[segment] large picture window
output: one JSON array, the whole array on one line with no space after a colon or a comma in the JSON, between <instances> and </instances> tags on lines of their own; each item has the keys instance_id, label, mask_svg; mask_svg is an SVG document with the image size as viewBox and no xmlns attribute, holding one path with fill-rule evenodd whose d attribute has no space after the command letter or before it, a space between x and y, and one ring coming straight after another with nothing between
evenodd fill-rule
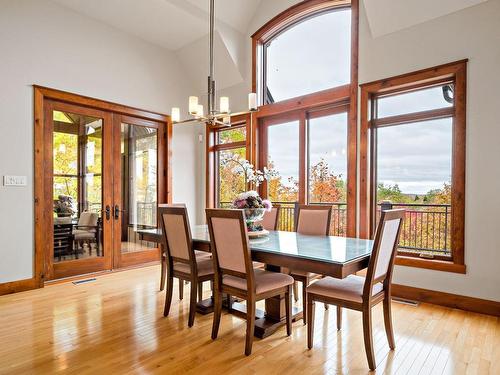
<instances>
[{"instance_id":1,"label":"large picture window","mask_svg":"<svg viewBox=\"0 0 500 375\"><path fill-rule=\"evenodd\" d=\"M258 168L273 168L277 173L276 178L262 184L260 194L281 205L279 230L293 230L295 203L329 205L333 207L330 234L335 235L356 237L356 187L357 91L358 1L310 1L297 4L274 18L253 35L253 88L257 92L261 105L255 116L258 129Z\"/></svg>"},{"instance_id":2,"label":"large picture window","mask_svg":"<svg viewBox=\"0 0 500 375\"><path fill-rule=\"evenodd\" d=\"M400 208L406 209L400 240L398 264L430 266L460 272L465 271L463 249L465 156L465 61L415 73L362 85L362 135L363 139L362 160L370 160L369 169L362 165L364 181L369 181L369 189L362 185L362 236L373 236L381 210ZM363 200L367 199L367 210Z\"/></svg>"}]
</instances>

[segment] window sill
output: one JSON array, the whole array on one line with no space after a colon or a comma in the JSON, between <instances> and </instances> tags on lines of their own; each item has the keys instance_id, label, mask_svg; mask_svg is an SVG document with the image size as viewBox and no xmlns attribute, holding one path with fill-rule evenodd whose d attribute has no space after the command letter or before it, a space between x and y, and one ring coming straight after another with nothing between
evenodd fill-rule
<instances>
[{"instance_id":1,"label":"window sill","mask_svg":"<svg viewBox=\"0 0 500 375\"><path fill-rule=\"evenodd\" d=\"M466 274L466 266L463 264L457 264L450 261L437 260L431 259L424 259L398 255L395 260L395 265L428 269L447 272Z\"/></svg>"}]
</instances>

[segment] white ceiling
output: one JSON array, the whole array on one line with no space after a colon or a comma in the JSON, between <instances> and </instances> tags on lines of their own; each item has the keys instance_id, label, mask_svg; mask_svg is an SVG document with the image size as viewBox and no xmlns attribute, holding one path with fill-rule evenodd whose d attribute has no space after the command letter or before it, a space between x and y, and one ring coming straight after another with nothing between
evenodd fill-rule
<instances>
[{"instance_id":1,"label":"white ceiling","mask_svg":"<svg viewBox=\"0 0 500 375\"><path fill-rule=\"evenodd\" d=\"M63 6L90 17L108 24L118 29L170 50L176 50L199 39L208 33L208 0L52 0ZM216 13L217 21L240 32L245 33L249 23L261 0L216 0Z\"/></svg>"},{"instance_id":2,"label":"white ceiling","mask_svg":"<svg viewBox=\"0 0 500 375\"><path fill-rule=\"evenodd\" d=\"M425 22L429 21L483 2L488 0L389 0L363 0L372 35L373 37L377 37L410 27Z\"/></svg>"}]
</instances>

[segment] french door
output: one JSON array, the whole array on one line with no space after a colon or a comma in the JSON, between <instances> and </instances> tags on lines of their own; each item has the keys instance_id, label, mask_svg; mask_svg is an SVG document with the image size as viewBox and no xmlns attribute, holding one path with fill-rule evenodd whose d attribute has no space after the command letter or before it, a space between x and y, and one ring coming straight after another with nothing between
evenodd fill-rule
<instances>
[{"instance_id":1,"label":"french door","mask_svg":"<svg viewBox=\"0 0 500 375\"><path fill-rule=\"evenodd\" d=\"M158 260L160 256L157 244L143 241L137 233L138 229L157 228L157 205L167 201L166 182L166 123L153 121L89 107L47 99L44 103L44 118L45 170L44 197L46 209L45 216L48 221L45 225L49 232L45 247L45 278L49 280L140 264Z\"/></svg>"},{"instance_id":2,"label":"french door","mask_svg":"<svg viewBox=\"0 0 500 375\"><path fill-rule=\"evenodd\" d=\"M141 229L150 229L158 227L157 210L158 203L164 203L158 198L166 195L162 172L166 170L164 154L165 144L165 132L164 123L151 121L123 115L114 115L114 122L113 152L114 178L113 194L114 198L113 217L113 238L114 264L115 268L123 267L158 260L160 256L158 244L143 241L136 232Z\"/></svg>"}]
</instances>

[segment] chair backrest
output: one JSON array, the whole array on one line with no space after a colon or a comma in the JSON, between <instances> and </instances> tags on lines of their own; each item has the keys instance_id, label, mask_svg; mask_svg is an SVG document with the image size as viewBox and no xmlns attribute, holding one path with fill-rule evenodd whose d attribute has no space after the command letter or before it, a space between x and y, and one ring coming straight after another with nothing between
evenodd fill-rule
<instances>
[{"instance_id":1,"label":"chair backrest","mask_svg":"<svg viewBox=\"0 0 500 375\"><path fill-rule=\"evenodd\" d=\"M332 206L322 205L305 205L295 204L295 230L297 233L309 235L329 235L330 231L330 225L332 210Z\"/></svg>"},{"instance_id":2,"label":"chair backrest","mask_svg":"<svg viewBox=\"0 0 500 375\"><path fill-rule=\"evenodd\" d=\"M93 227L97 226L98 218L98 214L93 212L85 211L83 211L80 215L78 222L78 226L86 226Z\"/></svg>"},{"instance_id":3,"label":"chair backrest","mask_svg":"<svg viewBox=\"0 0 500 375\"><path fill-rule=\"evenodd\" d=\"M188 216L186 205L162 205L158 207L158 211L163 233L167 256L171 259L185 263L195 263L194 251L192 247L192 239Z\"/></svg>"},{"instance_id":4,"label":"chair backrest","mask_svg":"<svg viewBox=\"0 0 500 375\"><path fill-rule=\"evenodd\" d=\"M261 223L264 229L269 230L273 230L273 231L277 230L279 221L280 207L280 205L273 205L270 212L266 212Z\"/></svg>"},{"instance_id":5,"label":"chair backrest","mask_svg":"<svg viewBox=\"0 0 500 375\"><path fill-rule=\"evenodd\" d=\"M210 236L214 264L215 278L220 283L224 274L227 274L246 279L248 290L254 289L254 275L246 225L245 215L243 210L229 209L206 209L206 213Z\"/></svg>"},{"instance_id":6,"label":"chair backrest","mask_svg":"<svg viewBox=\"0 0 500 375\"><path fill-rule=\"evenodd\" d=\"M382 211L375 237L369 264L363 293L367 296L371 296L371 291L374 283L383 282L385 287L389 286L391 281L395 258L399 241L402 223L404 219L405 213L404 209Z\"/></svg>"}]
</instances>

